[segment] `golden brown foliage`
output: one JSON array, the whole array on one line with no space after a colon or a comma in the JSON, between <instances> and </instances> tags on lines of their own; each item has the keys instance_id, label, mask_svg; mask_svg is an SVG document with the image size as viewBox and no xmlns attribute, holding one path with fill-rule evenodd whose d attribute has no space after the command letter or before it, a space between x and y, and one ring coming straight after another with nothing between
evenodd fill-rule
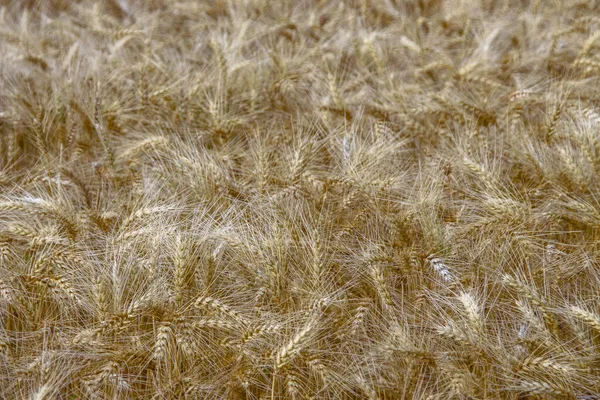
<instances>
[{"instance_id":1,"label":"golden brown foliage","mask_svg":"<svg viewBox=\"0 0 600 400\"><path fill-rule=\"evenodd\" d=\"M0 398L183 399L592 399L600 393L600 138L600 11L595 1L461 0L239 0L196 1L192 0L0 1Z\"/></svg>"}]
</instances>

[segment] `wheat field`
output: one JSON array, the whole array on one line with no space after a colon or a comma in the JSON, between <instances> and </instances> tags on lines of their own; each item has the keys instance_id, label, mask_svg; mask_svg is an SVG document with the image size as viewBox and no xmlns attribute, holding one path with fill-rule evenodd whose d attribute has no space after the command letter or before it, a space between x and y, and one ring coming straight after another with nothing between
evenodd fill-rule
<instances>
[{"instance_id":1,"label":"wheat field","mask_svg":"<svg viewBox=\"0 0 600 400\"><path fill-rule=\"evenodd\" d=\"M0 399L428 399L557 399L600 400L600 3L592 0L216 0L0 0Z\"/></svg>"}]
</instances>

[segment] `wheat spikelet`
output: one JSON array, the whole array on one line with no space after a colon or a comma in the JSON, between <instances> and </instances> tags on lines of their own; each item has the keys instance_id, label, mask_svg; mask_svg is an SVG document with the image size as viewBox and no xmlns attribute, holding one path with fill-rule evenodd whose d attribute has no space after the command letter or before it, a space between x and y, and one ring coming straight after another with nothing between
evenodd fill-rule
<instances>
[{"instance_id":1,"label":"wheat spikelet","mask_svg":"<svg viewBox=\"0 0 600 400\"><path fill-rule=\"evenodd\" d=\"M575 368L569 365L555 361L555 360L537 357L531 357L523 361L521 367L525 369L532 369L550 370L569 375L575 372Z\"/></svg>"},{"instance_id":2,"label":"wheat spikelet","mask_svg":"<svg viewBox=\"0 0 600 400\"><path fill-rule=\"evenodd\" d=\"M160 136L152 137L140 141L128 147L119 153L116 157L117 160L126 160L136 156L137 154L141 153L150 148L153 149L159 148L168 145L169 141L167 138Z\"/></svg>"},{"instance_id":3,"label":"wheat spikelet","mask_svg":"<svg viewBox=\"0 0 600 400\"><path fill-rule=\"evenodd\" d=\"M480 308L476 300L472 294L468 293L462 293L458 298L464 308L466 316L469 322L470 327L478 334L481 334L483 330L483 322Z\"/></svg>"},{"instance_id":4,"label":"wheat spikelet","mask_svg":"<svg viewBox=\"0 0 600 400\"><path fill-rule=\"evenodd\" d=\"M223 86L223 90L227 90L228 67L224 52L219 43L214 39L209 42L216 56L216 61L219 69L220 79Z\"/></svg>"},{"instance_id":5,"label":"wheat spikelet","mask_svg":"<svg viewBox=\"0 0 600 400\"><path fill-rule=\"evenodd\" d=\"M508 275L504 275L502 282L509 287L513 288L515 290L521 295L525 297L528 301L540 310L542 314L547 327L555 335L557 334L558 324L554 315L550 311L545 302L530 288L521 282Z\"/></svg>"},{"instance_id":6,"label":"wheat spikelet","mask_svg":"<svg viewBox=\"0 0 600 400\"><path fill-rule=\"evenodd\" d=\"M289 370L290 371L286 371L286 388L287 392L291 399L295 399L299 397L301 392L301 389L298 377L293 371Z\"/></svg>"},{"instance_id":7,"label":"wheat spikelet","mask_svg":"<svg viewBox=\"0 0 600 400\"><path fill-rule=\"evenodd\" d=\"M596 33L592 35L587 39L586 40L582 46L577 58L582 58L588 55L593 46L595 41L600 37L600 34Z\"/></svg>"},{"instance_id":8,"label":"wheat spikelet","mask_svg":"<svg viewBox=\"0 0 600 400\"><path fill-rule=\"evenodd\" d=\"M361 305L356 308L353 316L350 327L349 336L351 337L355 336L359 329L363 324L365 316L369 309L366 305Z\"/></svg>"},{"instance_id":9,"label":"wheat spikelet","mask_svg":"<svg viewBox=\"0 0 600 400\"><path fill-rule=\"evenodd\" d=\"M267 333L276 332L281 329L281 325L277 324L267 322L267 323L255 326L254 328L245 331L240 341L240 345L244 345L245 343L250 341L254 338L259 337Z\"/></svg>"},{"instance_id":10,"label":"wheat spikelet","mask_svg":"<svg viewBox=\"0 0 600 400\"><path fill-rule=\"evenodd\" d=\"M191 357L196 352L198 348L197 343L195 339L194 332L194 327L193 323L184 320L178 324L177 328L177 332L176 341L177 345L186 356Z\"/></svg>"},{"instance_id":11,"label":"wheat spikelet","mask_svg":"<svg viewBox=\"0 0 600 400\"><path fill-rule=\"evenodd\" d=\"M135 221L143 218L153 214L162 213L168 212L173 210L175 208L168 206L157 206L153 207L143 208L136 211L128 217L122 222L123 229L125 229Z\"/></svg>"},{"instance_id":12,"label":"wheat spikelet","mask_svg":"<svg viewBox=\"0 0 600 400\"><path fill-rule=\"evenodd\" d=\"M242 325L247 325L247 320L234 310L220 301L211 297L201 297L196 300L194 304L196 308L208 308L216 310L223 314L228 316Z\"/></svg>"},{"instance_id":13,"label":"wheat spikelet","mask_svg":"<svg viewBox=\"0 0 600 400\"><path fill-rule=\"evenodd\" d=\"M470 340L467 335L466 335L453 325L445 325L437 327L436 331L439 335L447 337L455 341L460 344L466 345L470 344Z\"/></svg>"},{"instance_id":14,"label":"wheat spikelet","mask_svg":"<svg viewBox=\"0 0 600 400\"><path fill-rule=\"evenodd\" d=\"M597 315L582 308L575 306L571 306L569 312L576 318L580 320L593 329L600 333L600 316Z\"/></svg>"},{"instance_id":15,"label":"wheat spikelet","mask_svg":"<svg viewBox=\"0 0 600 400\"><path fill-rule=\"evenodd\" d=\"M153 357L160 360L165 358L170 350L171 343L173 339L173 332L171 324L162 322L157 330L156 338L153 349Z\"/></svg>"},{"instance_id":16,"label":"wheat spikelet","mask_svg":"<svg viewBox=\"0 0 600 400\"><path fill-rule=\"evenodd\" d=\"M306 345L318 322L317 317L311 317L304 325L275 355L275 370L280 369L284 366Z\"/></svg>"},{"instance_id":17,"label":"wheat spikelet","mask_svg":"<svg viewBox=\"0 0 600 400\"><path fill-rule=\"evenodd\" d=\"M519 387L522 391L540 395L548 395L565 396L570 397L570 393L560 388L550 384L546 382L536 381L530 380L532 381L521 381Z\"/></svg>"},{"instance_id":18,"label":"wheat spikelet","mask_svg":"<svg viewBox=\"0 0 600 400\"><path fill-rule=\"evenodd\" d=\"M222 320L210 319L202 319L194 322L193 324L195 328L201 328L205 327L210 328L217 328L232 331L234 331L239 328L237 325L227 321Z\"/></svg>"},{"instance_id":19,"label":"wheat spikelet","mask_svg":"<svg viewBox=\"0 0 600 400\"><path fill-rule=\"evenodd\" d=\"M490 188L494 188L494 179L486 169L482 166L473 161L465 156L463 159L465 166L474 173L479 176L486 186Z\"/></svg>"},{"instance_id":20,"label":"wheat spikelet","mask_svg":"<svg viewBox=\"0 0 600 400\"><path fill-rule=\"evenodd\" d=\"M186 289L188 289L191 279L190 275L191 271L186 263L187 259L186 251L184 243L182 243L181 237L176 237L176 246L175 253L173 257L173 262L175 265L175 276L174 289L176 294L175 301L179 304L182 302Z\"/></svg>"},{"instance_id":21,"label":"wheat spikelet","mask_svg":"<svg viewBox=\"0 0 600 400\"><path fill-rule=\"evenodd\" d=\"M376 288L384 307L391 308L393 307L393 301L387 288L385 278L381 269L382 268L373 261L370 265L370 271Z\"/></svg>"}]
</instances>

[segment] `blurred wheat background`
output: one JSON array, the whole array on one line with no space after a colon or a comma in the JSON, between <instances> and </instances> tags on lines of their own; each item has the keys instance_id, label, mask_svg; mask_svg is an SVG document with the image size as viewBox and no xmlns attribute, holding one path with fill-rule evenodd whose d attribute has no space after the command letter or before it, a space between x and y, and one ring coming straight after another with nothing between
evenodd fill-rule
<instances>
[{"instance_id":1,"label":"blurred wheat background","mask_svg":"<svg viewBox=\"0 0 600 400\"><path fill-rule=\"evenodd\" d=\"M587 399L600 399L600 5L597 1L523 0L233 0L211 1L177 0L0 0L0 399Z\"/></svg>"}]
</instances>

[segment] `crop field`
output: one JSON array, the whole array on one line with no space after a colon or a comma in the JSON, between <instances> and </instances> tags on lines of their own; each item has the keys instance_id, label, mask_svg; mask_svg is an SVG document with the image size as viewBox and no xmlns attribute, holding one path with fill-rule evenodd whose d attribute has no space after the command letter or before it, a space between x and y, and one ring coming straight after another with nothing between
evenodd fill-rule
<instances>
[{"instance_id":1,"label":"crop field","mask_svg":"<svg viewBox=\"0 0 600 400\"><path fill-rule=\"evenodd\" d=\"M0 399L204 399L295 400L600 399L600 2L591 0L0 0Z\"/></svg>"}]
</instances>

